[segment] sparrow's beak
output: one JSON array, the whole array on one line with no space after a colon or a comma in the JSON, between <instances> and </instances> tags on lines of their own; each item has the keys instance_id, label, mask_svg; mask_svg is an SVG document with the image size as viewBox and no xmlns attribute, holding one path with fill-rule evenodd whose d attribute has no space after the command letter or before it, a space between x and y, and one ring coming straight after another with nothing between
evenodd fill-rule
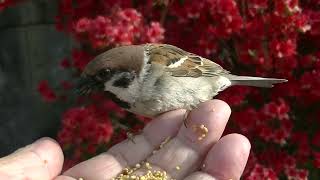
<instances>
[{"instance_id":1,"label":"sparrow's beak","mask_svg":"<svg viewBox=\"0 0 320 180\"><path fill-rule=\"evenodd\" d=\"M77 86L77 88L76 89L78 94L82 95L86 95L90 94L93 90L95 90L103 88L103 84L102 83L95 80L94 78L90 77L83 77L78 81Z\"/></svg>"}]
</instances>

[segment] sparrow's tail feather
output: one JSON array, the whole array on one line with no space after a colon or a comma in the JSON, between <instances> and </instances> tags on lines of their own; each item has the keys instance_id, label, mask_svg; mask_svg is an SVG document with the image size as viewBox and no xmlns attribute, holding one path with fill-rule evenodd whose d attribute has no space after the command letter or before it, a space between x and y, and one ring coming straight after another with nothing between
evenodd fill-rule
<instances>
[{"instance_id":1,"label":"sparrow's tail feather","mask_svg":"<svg viewBox=\"0 0 320 180\"><path fill-rule=\"evenodd\" d=\"M231 85L242 85L247 86L262 87L271 88L275 84L286 82L288 81L285 79L267 78L257 77L245 76L227 75L226 77L231 81Z\"/></svg>"}]
</instances>

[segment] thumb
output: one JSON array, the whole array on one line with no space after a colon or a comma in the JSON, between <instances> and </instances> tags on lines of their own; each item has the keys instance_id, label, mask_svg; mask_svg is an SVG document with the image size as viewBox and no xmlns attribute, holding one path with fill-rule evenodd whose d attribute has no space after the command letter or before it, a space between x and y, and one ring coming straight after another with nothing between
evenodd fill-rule
<instances>
[{"instance_id":1,"label":"thumb","mask_svg":"<svg viewBox=\"0 0 320 180\"><path fill-rule=\"evenodd\" d=\"M0 179L21 179L44 180L50 180L57 176L61 171L63 163L63 154L61 149L57 142L52 139L48 138L41 138L32 144L20 149L9 155L0 159Z\"/></svg>"}]
</instances>

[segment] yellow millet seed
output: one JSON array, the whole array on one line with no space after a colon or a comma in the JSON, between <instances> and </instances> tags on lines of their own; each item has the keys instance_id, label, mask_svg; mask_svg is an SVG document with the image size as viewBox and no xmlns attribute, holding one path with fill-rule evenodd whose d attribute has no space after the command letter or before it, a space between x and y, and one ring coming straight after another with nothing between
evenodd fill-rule
<instances>
[{"instance_id":1,"label":"yellow millet seed","mask_svg":"<svg viewBox=\"0 0 320 180\"><path fill-rule=\"evenodd\" d=\"M122 174L120 174L115 178L112 179L115 180L169 180L165 171L156 170L150 171L151 167L150 163L146 162L144 164L147 169L150 168L144 175L134 175L133 172L134 172L133 169L135 168L126 168L124 169ZM136 166L141 167L141 165L136 164Z\"/></svg>"},{"instance_id":2,"label":"yellow millet seed","mask_svg":"<svg viewBox=\"0 0 320 180\"><path fill-rule=\"evenodd\" d=\"M135 166L136 168L140 168L141 166L138 162Z\"/></svg>"},{"instance_id":3,"label":"yellow millet seed","mask_svg":"<svg viewBox=\"0 0 320 180\"><path fill-rule=\"evenodd\" d=\"M176 170L180 170L180 166L176 166L176 168L175 166Z\"/></svg>"},{"instance_id":4,"label":"yellow millet seed","mask_svg":"<svg viewBox=\"0 0 320 180\"><path fill-rule=\"evenodd\" d=\"M201 124L202 125L196 125L192 126L192 130L198 135L198 139L199 141L205 138L207 135L209 131L207 127L205 125Z\"/></svg>"},{"instance_id":5,"label":"yellow millet seed","mask_svg":"<svg viewBox=\"0 0 320 180\"><path fill-rule=\"evenodd\" d=\"M146 161L145 166L147 169L152 169L151 165L149 165L151 164L147 162Z\"/></svg>"},{"instance_id":6,"label":"yellow millet seed","mask_svg":"<svg viewBox=\"0 0 320 180\"><path fill-rule=\"evenodd\" d=\"M171 137L167 137L162 143L161 141L160 148L160 149L164 147L163 146L167 144L169 142L170 138Z\"/></svg>"}]
</instances>

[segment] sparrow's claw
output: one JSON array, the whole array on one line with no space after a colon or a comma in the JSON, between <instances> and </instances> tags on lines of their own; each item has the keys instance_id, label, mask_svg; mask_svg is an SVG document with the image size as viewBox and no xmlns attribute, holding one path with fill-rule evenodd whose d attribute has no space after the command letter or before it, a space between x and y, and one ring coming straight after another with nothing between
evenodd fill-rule
<instances>
[{"instance_id":1,"label":"sparrow's claw","mask_svg":"<svg viewBox=\"0 0 320 180\"><path fill-rule=\"evenodd\" d=\"M118 128L123 130L126 131L127 138L132 142L135 144L134 137L134 136L139 133L136 133L130 132L130 128L127 126L123 124L118 121L115 120L113 121L112 122L115 128Z\"/></svg>"},{"instance_id":2,"label":"sparrow's claw","mask_svg":"<svg viewBox=\"0 0 320 180\"><path fill-rule=\"evenodd\" d=\"M128 132L127 133L127 137L132 143L136 144L134 140L134 133Z\"/></svg>"},{"instance_id":3,"label":"sparrow's claw","mask_svg":"<svg viewBox=\"0 0 320 180\"><path fill-rule=\"evenodd\" d=\"M194 105L190 105L189 109L187 109L185 115L184 113L184 117L183 122L185 127L188 128L188 124L187 126L188 122L189 116L192 110L197 108L198 107Z\"/></svg>"},{"instance_id":4,"label":"sparrow's claw","mask_svg":"<svg viewBox=\"0 0 320 180\"><path fill-rule=\"evenodd\" d=\"M142 133L142 130L137 130L139 131L133 132L127 131L126 135L127 133L127 139L131 141L132 143L136 144L135 139L134 141L135 136Z\"/></svg>"},{"instance_id":5,"label":"sparrow's claw","mask_svg":"<svg viewBox=\"0 0 320 180\"><path fill-rule=\"evenodd\" d=\"M183 122L185 127L188 128L187 123L189 122L187 122L189 118L189 113L190 115L191 110L186 110L186 114L185 112Z\"/></svg>"}]
</instances>

